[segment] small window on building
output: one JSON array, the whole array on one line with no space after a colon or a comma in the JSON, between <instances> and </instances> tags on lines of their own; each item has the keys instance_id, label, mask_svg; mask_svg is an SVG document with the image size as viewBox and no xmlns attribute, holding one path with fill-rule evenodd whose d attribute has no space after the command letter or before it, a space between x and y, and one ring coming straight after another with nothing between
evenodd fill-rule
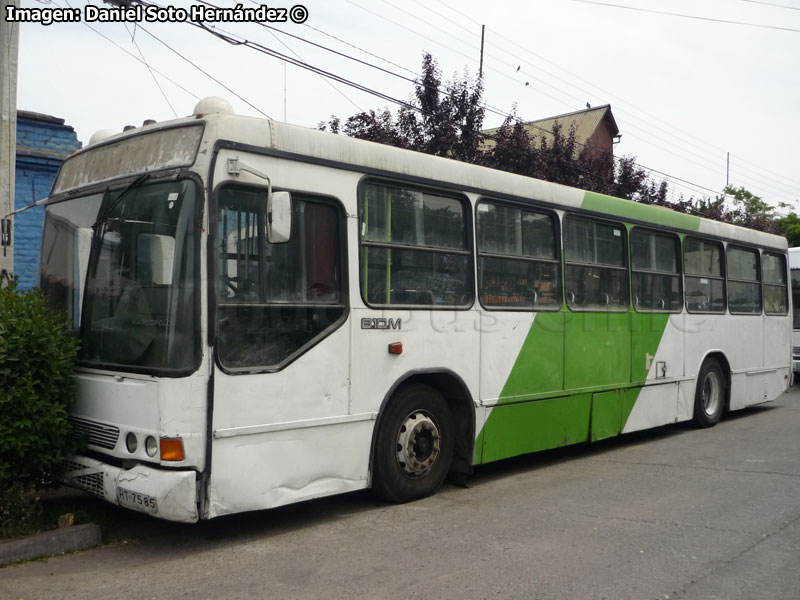
<instances>
[{"instance_id":1,"label":"small window on building","mask_svg":"<svg viewBox=\"0 0 800 600\"><path fill-rule=\"evenodd\" d=\"M759 255L758 251L733 246L729 246L727 251L728 271L728 300L730 312L741 314L757 314L762 312Z\"/></svg>"},{"instance_id":2,"label":"small window on building","mask_svg":"<svg viewBox=\"0 0 800 600\"><path fill-rule=\"evenodd\" d=\"M764 304L765 313L772 315L784 315L788 314L788 288L787 284L785 256L767 252L763 252L762 257L763 286Z\"/></svg>"},{"instance_id":3,"label":"small window on building","mask_svg":"<svg viewBox=\"0 0 800 600\"><path fill-rule=\"evenodd\" d=\"M680 245L679 238L673 235L635 228L631 234L632 285L633 303L636 310L643 311L658 311L681 312L683 303L681 291L680 264Z\"/></svg>"},{"instance_id":4,"label":"small window on building","mask_svg":"<svg viewBox=\"0 0 800 600\"><path fill-rule=\"evenodd\" d=\"M684 270L686 307L689 312L701 312L724 313L726 308L724 269L724 251L721 243L688 236L684 240Z\"/></svg>"},{"instance_id":5,"label":"small window on building","mask_svg":"<svg viewBox=\"0 0 800 600\"><path fill-rule=\"evenodd\" d=\"M481 203L477 209L479 285L480 302L486 307L501 308L548 310L559 310L562 303L561 297L560 268L557 251L556 220L554 215L491 203Z\"/></svg>"},{"instance_id":6,"label":"small window on building","mask_svg":"<svg viewBox=\"0 0 800 600\"><path fill-rule=\"evenodd\" d=\"M627 247L624 227L620 224L594 221L569 215L564 220L563 228L565 256L565 285L567 305L573 310L604 311L626 311L629 305L629 292L627 262Z\"/></svg>"},{"instance_id":7,"label":"small window on building","mask_svg":"<svg viewBox=\"0 0 800 600\"><path fill-rule=\"evenodd\" d=\"M474 292L472 259L468 244L464 202L458 198L419 189L369 181L361 190L361 288L364 301L371 305L441 306L469 306L473 303Z\"/></svg>"}]
</instances>

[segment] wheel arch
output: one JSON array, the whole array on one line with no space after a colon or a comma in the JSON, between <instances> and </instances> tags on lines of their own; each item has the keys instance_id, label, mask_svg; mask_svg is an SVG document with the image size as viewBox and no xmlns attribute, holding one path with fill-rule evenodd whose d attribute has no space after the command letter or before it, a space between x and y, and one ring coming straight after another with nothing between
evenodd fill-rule
<instances>
[{"instance_id":1,"label":"wheel arch","mask_svg":"<svg viewBox=\"0 0 800 600\"><path fill-rule=\"evenodd\" d=\"M732 373L730 363L724 352L720 349L711 349L705 353L698 365L695 377L695 388L697 385L697 378L708 360L713 359L719 364L723 372L725 388L724 401L724 410L727 411L730 405L732 382Z\"/></svg>"},{"instance_id":2,"label":"wheel arch","mask_svg":"<svg viewBox=\"0 0 800 600\"><path fill-rule=\"evenodd\" d=\"M401 387L411 384L418 383L427 385L441 394L451 410L456 432L452 471L463 474L469 474L472 464L473 449L475 441L475 427L476 413L472 395L463 379L452 370L441 368L434 368L409 371L394 382L385 395L379 409L372 435L369 460L369 469L370 483L373 476L376 442L381 423L387 407L396 393Z\"/></svg>"}]
</instances>

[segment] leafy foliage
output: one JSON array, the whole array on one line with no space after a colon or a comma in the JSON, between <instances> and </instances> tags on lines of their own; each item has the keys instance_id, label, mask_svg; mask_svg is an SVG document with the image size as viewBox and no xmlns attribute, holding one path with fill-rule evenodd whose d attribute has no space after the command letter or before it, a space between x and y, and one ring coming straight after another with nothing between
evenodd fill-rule
<instances>
[{"instance_id":1,"label":"leafy foliage","mask_svg":"<svg viewBox=\"0 0 800 600\"><path fill-rule=\"evenodd\" d=\"M726 187L721 196L670 200L667 181L654 181L632 156L615 157L609 152L586 146L576 139L574 127L566 131L556 122L551 131L538 134L517 117L515 108L497 131L489 135L482 131L484 114L482 103L483 85L481 79L474 80L466 73L443 86L437 62L427 52L423 57L421 78L417 81L410 102L399 109L396 120L389 110L363 112L349 117L343 125L338 117L332 116L328 123L320 123L318 128L353 137L455 159L648 204L654 204L724 222L778 234L786 232L792 245L800 245L800 218L793 213L780 219L774 209L744 188Z\"/></svg>"},{"instance_id":2,"label":"leafy foliage","mask_svg":"<svg viewBox=\"0 0 800 600\"><path fill-rule=\"evenodd\" d=\"M41 291L18 292L16 279L12 279L8 285L0 288L0 534L11 533L33 517L36 507L25 499L27 493L50 482L59 475L59 467L68 453L77 450L78 442L71 435L71 429L65 418L67 408L75 399L75 384L72 376L78 347L77 340L66 335L66 324L62 318L49 310Z\"/></svg>"}]
</instances>

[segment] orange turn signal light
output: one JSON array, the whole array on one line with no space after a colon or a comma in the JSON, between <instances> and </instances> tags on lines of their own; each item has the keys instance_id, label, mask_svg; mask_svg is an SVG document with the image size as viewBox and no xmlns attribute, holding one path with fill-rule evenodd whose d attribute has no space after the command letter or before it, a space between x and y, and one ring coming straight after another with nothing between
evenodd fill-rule
<instances>
[{"instance_id":1,"label":"orange turn signal light","mask_svg":"<svg viewBox=\"0 0 800 600\"><path fill-rule=\"evenodd\" d=\"M395 343L390 343L388 346L388 351L390 354L394 354L398 355L403 353L403 346L402 342L397 342Z\"/></svg>"},{"instance_id":2,"label":"orange turn signal light","mask_svg":"<svg viewBox=\"0 0 800 600\"><path fill-rule=\"evenodd\" d=\"M182 440L178 438L160 438L160 456L162 461L184 461L184 452L182 442Z\"/></svg>"}]
</instances>

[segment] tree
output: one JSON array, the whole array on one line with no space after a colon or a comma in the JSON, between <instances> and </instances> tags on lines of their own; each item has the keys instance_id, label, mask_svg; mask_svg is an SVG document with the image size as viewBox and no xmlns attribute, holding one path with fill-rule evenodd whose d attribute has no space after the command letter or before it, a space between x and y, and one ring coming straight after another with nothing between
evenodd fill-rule
<instances>
[{"instance_id":1,"label":"tree","mask_svg":"<svg viewBox=\"0 0 800 600\"><path fill-rule=\"evenodd\" d=\"M481 79L472 79L466 71L443 86L437 62L426 52L422 61L422 75L415 83L412 98L398 110L396 120L388 109L358 113L348 118L343 125L338 117L332 116L328 123L319 123L320 129L363 139L459 160L623 198L642 203L661 205L680 212L696 214L716 220L779 234L791 230L795 244L800 245L800 218L793 214L780 221L773 208L744 188L726 187L720 196L670 200L667 181L653 181L633 156L614 157L611 152L598 152L576 140L574 126L566 131L556 122L551 130L538 135L517 117L515 107L496 131L489 135L482 131L485 112L482 106L483 83ZM733 208L727 207L726 197L733 198Z\"/></svg>"},{"instance_id":2,"label":"tree","mask_svg":"<svg viewBox=\"0 0 800 600\"><path fill-rule=\"evenodd\" d=\"M794 212L792 212L787 215L779 219L779 223L789 243L790 247L795 247L800 246L800 217Z\"/></svg>"}]
</instances>

